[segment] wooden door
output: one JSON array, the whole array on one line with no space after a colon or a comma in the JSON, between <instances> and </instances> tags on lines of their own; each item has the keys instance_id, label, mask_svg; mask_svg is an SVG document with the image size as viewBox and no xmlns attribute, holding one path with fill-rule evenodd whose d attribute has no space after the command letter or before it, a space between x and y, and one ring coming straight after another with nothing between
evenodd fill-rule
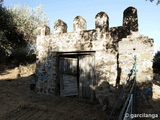
<instances>
[{"instance_id":1,"label":"wooden door","mask_svg":"<svg viewBox=\"0 0 160 120\"><path fill-rule=\"evenodd\" d=\"M79 56L79 96L83 98L87 98L93 100L94 100L95 93L93 92L95 91L93 87L94 85L94 56L92 55L82 55L84 56Z\"/></svg>"},{"instance_id":2,"label":"wooden door","mask_svg":"<svg viewBox=\"0 0 160 120\"><path fill-rule=\"evenodd\" d=\"M59 71L60 73L60 96L69 96L78 95L78 90L77 75L77 58L70 58L64 57L60 57Z\"/></svg>"}]
</instances>

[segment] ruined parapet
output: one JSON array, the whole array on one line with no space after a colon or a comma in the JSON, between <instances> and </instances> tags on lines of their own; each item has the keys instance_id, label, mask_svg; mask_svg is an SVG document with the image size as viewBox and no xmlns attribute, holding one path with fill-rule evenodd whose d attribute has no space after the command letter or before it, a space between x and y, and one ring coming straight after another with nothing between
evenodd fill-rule
<instances>
[{"instance_id":1,"label":"ruined parapet","mask_svg":"<svg viewBox=\"0 0 160 120\"><path fill-rule=\"evenodd\" d=\"M104 32L108 31L109 25L109 19L108 15L104 12L99 12L95 17L95 26L97 31Z\"/></svg>"},{"instance_id":2,"label":"ruined parapet","mask_svg":"<svg viewBox=\"0 0 160 120\"><path fill-rule=\"evenodd\" d=\"M128 27L126 28L132 31L138 31L138 22L137 9L133 7L128 7L128 8L124 10L123 17L123 26Z\"/></svg>"},{"instance_id":3,"label":"ruined parapet","mask_svg":"<svg viewBox=\"0 0 160 120\"><path fill-rule=\"evenodd\" d=\"M75 17L75 18L73 22L73 26L74 32L79 31L86 30L87 26L86 24L86 20L81 17L82 16L79 16Z\"/></svg>"},{"instance_id":4,"label":"ruined parapet","mask_svg":"<svg viewBox=\"0 0 160 120\"><path fill-rule=\"evenodd\" d=\"M55 22L54 23L54 33L60 33L58 34L67 33L67 24L63 21L59 19Z\"/></svg>"}]
</instances>

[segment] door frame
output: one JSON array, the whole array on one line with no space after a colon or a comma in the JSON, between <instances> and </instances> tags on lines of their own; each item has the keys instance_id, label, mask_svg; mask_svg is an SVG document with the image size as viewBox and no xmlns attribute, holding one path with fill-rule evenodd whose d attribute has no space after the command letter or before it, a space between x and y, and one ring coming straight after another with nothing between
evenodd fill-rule
<instances>
[{"instance_id":1,"label":"door frame","mask_svg":"<svg viewBox=\"0 0 160 120\"><path fill-rule=\"evenodd\" d=\"M80 78L79 69L79 58L77 57L84 55L84 56L87 55L91 55L95 57L95 51L72 51L68 52L57 52L57 85L56 85L58 92L57 90L59 96L60 94L60 74L59 70L60 62L59 64L60 60L60 57L64 57L64 58L66 57L77 58L77 83L78 93L78 97L80 97L79 91L80 87L79 76ZM94 91L91 87L91 98L89 99L94 100L95 100L95 89ZM95 76L95 69L93 70L94 74L94 80L91 85L91 86L95 86L96 77Z\"/></svg>"}]
</instances>

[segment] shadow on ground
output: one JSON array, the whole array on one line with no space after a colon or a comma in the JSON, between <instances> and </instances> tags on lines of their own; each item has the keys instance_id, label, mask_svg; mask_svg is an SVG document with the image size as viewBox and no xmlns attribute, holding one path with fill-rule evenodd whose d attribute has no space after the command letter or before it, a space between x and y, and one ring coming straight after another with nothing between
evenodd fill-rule
<instances>
[{"instance_id":1,"label":"shadow on ground","mask_svg":"<svg viewBox=\"0 0 160 120\"><path fill-rule=\"evenodd\" d=\"M33 66L27 71L27 69L24 73L25 67L20 66L22 70L21 75L22 77L11 79L0 79L0 112L0 120L15 120L19 119L26 120L24 119L33 120L37 120L35 119L42 120L75 120L106 120L111 111L111 110L107 109L106 111L102 111L100 108L99 103L86 100L87 99L81 99L74 97L62 97L51 95L47 95L39 94L38 95L36 90L30 90L30 84L32 84L31 80L33 79L34 75L30 75L28 74L25 78L23 74L28 73L28 72ZM148 101L146 97L142 95L141 97L142 98L137 101L137 113L155 114L159 114L160 112L159 105L160 107L160 79L158 78L157 78L153 80L152 93L153 91L152 99ZM144 118L140 120L146 120L146 118ZM3 75L3 73L1 73L1 78ZM150 119L152 118L148 118L148 120Z\"/></svg>"},{"instance_id":2,"label":"shadow on ground","mask_svg":"<svg viewBox=\"0 0 160 120\"><path fill-rule=\"evenodd\" d=\"M50 95L47 96L42 94L36 94L38 93L34 90L30 90L30 83L31 85L30 79L32 79L32 75L28 77L23 77L16 79L14 79L0 80L0 110L0 119L3 120L14 120L21 119L26 120L24 119L33 120L37 119L40 120L65 120L102 120L106 118L106 111L103 111L99 109L99 105L95 102L87 101L89 100L68 97L62 97Z\"/></svg>"}]
</instances>

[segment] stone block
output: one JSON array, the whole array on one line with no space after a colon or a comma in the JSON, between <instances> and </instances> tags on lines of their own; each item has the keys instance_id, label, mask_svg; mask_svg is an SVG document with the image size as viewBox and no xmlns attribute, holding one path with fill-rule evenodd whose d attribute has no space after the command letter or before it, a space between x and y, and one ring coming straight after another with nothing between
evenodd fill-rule
<instances>
[{"instance_id":1,"label":"stone block","mask_svg":"<svg viewBox=\"0 0 160 120\"><path fill-rule=\"evenodd\" d=\"M104 32L108 31L109 25L109 19L108 15L104 12L99 12L95 17L95 26L97 31L100 32Z\"/></svg>"},{"instance_id":2,"label":"stone block","mask_svg":"<svg viewBox=\"0 0 160 120\"><path fill-rule=\"evenodd\" d=\"M137 13L137 9L133 7L129 7L126 9L125 10L123 14L123 26L125 26L130 30L134 31L138 31L138 20Z\"/></svg>"},{"instance_id":3,"label":"stone block","mask_svg":"<svg viewBox=\"0 0 160 120\"><path fill-rule=\"evenodd\" d=\"M73 22L73 24L74 32L76 32L86 30L87 26L86 25L86 20L81 17L82 16L79 16L75 17L75 18Z\"/></svg>"},{"instance_id":4,"label":"stone block","mask_svg":"<svg viewBox=\"0 0 160 120\"><path fill-rule=\"evenodd\" d=\"M63 21L59 19L58 20L54 22L54 33L56 34L57 33L62 34L63 33L67 33L67 24Z\"/></svg>"}]
</instances>

